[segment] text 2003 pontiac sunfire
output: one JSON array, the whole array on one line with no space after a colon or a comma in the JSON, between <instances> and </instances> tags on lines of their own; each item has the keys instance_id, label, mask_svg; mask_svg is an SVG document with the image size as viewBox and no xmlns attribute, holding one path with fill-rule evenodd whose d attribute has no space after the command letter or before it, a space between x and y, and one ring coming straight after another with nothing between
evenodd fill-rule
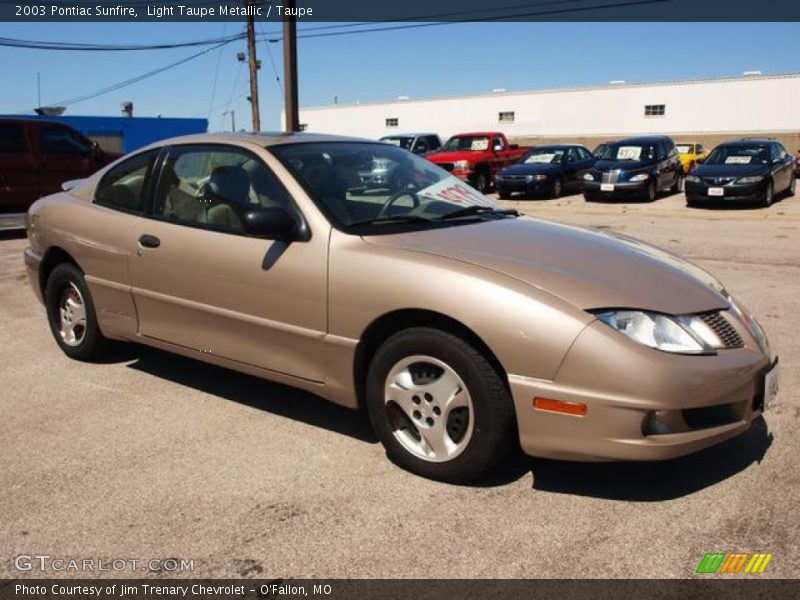
<instances>
[{"instance_id":1,"label":"text 2003 pontiac sunfire","mask_svg":"<svg viewBox=\"0 0 800 600\"><path fill-rule=\"evenodd\" d=\"M506 211L436 166L401 149L383 143L306 134L189 137L170 140L124 157L86 180L65 185L65 191L39 200L30 210L26 260L32 285L43 302L56 342L69 357L88 361L100 355L109 339L135 341L303 388L347 407L364 406L392 461L423 476L452 481L472 479L490 468L517 439L528 455L581 460L656 460L687 454L743 433L777 393L777 364L758 321L708 273L676 256L633 239L541 221ZM364 178L390 164L397 188L366 188Z\"/></svg>"}]
</instances>

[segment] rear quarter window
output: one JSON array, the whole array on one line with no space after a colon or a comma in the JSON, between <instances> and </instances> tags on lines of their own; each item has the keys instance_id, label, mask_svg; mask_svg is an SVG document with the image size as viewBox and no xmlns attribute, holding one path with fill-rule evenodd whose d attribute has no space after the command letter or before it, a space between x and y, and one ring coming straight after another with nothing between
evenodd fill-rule
<instances>
[{"instance_id":1,"label":"rear quarter window","mask_svg":"<svg viewBox=\"0 0 800 600\"><path fill-rule=\"evenodd\" d=\"M95 191L95 203L112 209L139 214L145 212L147 196L147 185L149 178L150 170L157 153L155 149L134 156L113 167L102 177Z\"/></svg>"},{"instance_id":2,"label":"rear quarter window","mask_svg":"<svg viewBox=\"0 0 800 600\"><path fill-rule=\"evenodd\" d=\"M23 126L18 123L4 123L0 122L0 155L26 154L28 150L28 145Z\"/></svg>"}]
</instances>

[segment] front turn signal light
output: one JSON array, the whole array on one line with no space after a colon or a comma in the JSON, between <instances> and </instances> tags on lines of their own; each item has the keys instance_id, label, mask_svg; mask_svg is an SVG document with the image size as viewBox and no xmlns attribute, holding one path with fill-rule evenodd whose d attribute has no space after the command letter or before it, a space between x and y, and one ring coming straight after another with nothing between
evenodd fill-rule
<instances>
[{"instance_id":1,"label":"front turn signal light","mask_svg":"<svg viewBox=\"0 0 800 600\"><path fill-rule=\"evenodd\" d=\"M572 402L567 402L551 399L536 397L533 401L533 405L534 409L549 412L553 412L582 417L586 416L589 408L584 404Z\"/></svg>"}]
</instances>

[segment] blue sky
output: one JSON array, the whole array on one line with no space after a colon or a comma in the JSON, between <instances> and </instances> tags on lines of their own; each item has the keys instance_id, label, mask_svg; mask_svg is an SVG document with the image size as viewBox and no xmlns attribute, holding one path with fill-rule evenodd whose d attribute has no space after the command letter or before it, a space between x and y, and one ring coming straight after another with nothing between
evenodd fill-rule
<instances>
[{"instance_id":1,"label":"blue sky","mask_svg":"<svg viewBox=\"0 0 800 600\"><path fill-rule=\"evenodd\" d=\"M620 79L635 82L736 75L746 70L761 70L765 73L800 71L800 40L797 23L468 23L377 33L299 40L300 107L331 104L335 95L344 103L375 101L403 96L420 97L486 92L497 87L518 90L594 84ZM174 69L115 92L69 106L67 114L118 115L120 102L132 99L137 116L210 116L210 130L230 129L230 115L222 116L227 109L235 111L237 128L250 128L247 71L236 61L236 53L245 49L243 43L234 43ZM0 114L30 111L37 103L36 73L41 73L43 105L94 91L198 52L193 48L164 51L91 53L27 50L1 47L0 52ZM155 43L219 37L242 31L245 24L203 23L0 23L0 36L25 39L98 43ZM262 129L277 129L284 100L268 57L266 42L259 44ZM281 77L282 59L280 44L268 45ZM276 24L257 25L260 32L276 32Z\"/></svg>"}]
</instances>

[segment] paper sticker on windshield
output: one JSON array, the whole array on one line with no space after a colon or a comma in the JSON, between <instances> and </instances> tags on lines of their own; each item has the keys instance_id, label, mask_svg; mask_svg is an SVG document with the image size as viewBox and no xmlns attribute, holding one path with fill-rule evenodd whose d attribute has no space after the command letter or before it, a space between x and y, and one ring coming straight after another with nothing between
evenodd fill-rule
<instances>
[{"instance_id":1,"label":"paper sticker on windshield","mask_svg":"<svg viewBox=\"0 0 800 600\"><path fill-rule=\"evenodd\" d=\"M471 142L471 151L478 151L487 150L489 146L489 141L486 137L481 139L476 139Z\"/></svg>"},{"instance_id":2,"label":"paper sticker on windshield","mask_svg":"<svg viewBox=\"0 0 800 600\"><path fill-rule=\"evenodd\" d=\"M617 160L639 160L642 152L642 147L638 146L626 147L627 146L622 146L618 148L617 155Z\"/></svg>"},{"instance_id":3,"label":"paper sticker on windshield","mask_svg":"<svg viewBox=\"0 0 800 600\"><path fill-rule=\"evenodd\" d=\"M753 158L749 156L730 156L725 159L725 164L750 164Z\"/></svg>"},{"instance_id":4,"label":"paper sticker on windshield","mask_svg":"<svg viewBox=\"0 0 800 600\"><path fill-rule=\"evenodd\" d=\"M556 156L556 153L550 153L546 154L536 154L532 155L525 160L525 163L530 164L547 164L551 163Z\"/></svg>"},{"instance_id":5,"label":"paper sticker on windshield","mask_svg":"<svg viewBox=\"0 0 800 600\"><path fill-rule=\"evenodd\" d=\"M691 149L691 146L685 145L677 145L676 147L677 151L681 154L686 154L690 153Z\"/></svg>"},{"instance_id":6,"label":"paper sticker on windshield","mask_svg":"<svg viewBox=\"0 0 800 600\"><path fill-rule=\"evenodd\" d=\"M417 192L418 198L430 200L438 200L458 205L466 206L477 205L495 207L495 205L487 198L470 186L454 177L450 176L436 183Z\"/></svg>"}]
</instances>

